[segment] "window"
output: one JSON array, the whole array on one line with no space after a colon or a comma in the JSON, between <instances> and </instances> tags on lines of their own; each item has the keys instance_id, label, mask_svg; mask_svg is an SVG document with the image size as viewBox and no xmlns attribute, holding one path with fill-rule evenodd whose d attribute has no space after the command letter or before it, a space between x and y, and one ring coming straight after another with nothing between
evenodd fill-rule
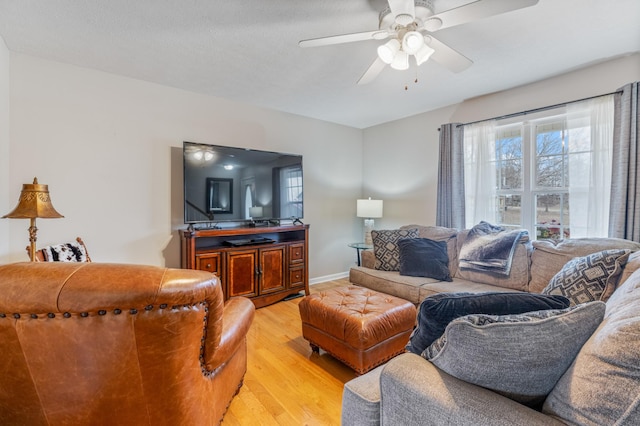
<instances>
[{"instance_id":1,"label":"window","mask_svg":"<svg viewBox=\"0 0 640 426\"><path fill-rule=\"evenodd\" d=\"M612 102L605 101L594 106L590 102L560 111L556 110L526 121L502 124L494 122L476 125L465 126L465 162L466 226L470 227L483 219L509 228L526 228L534 238L557 240L570 237L607 237L610 188L611 160L610 156L612 135L610 130L612 115L593 114L599 108L612 109Z\"/></svg>"},{"instance_id":2,"label":"window","mask_svg":"<svg viewBox=\"0 0 640 426\"><path fill-rule=\"evenodd\" d=\"M569 198L567 134L564 117L554 117L534 122L524 122L513 125L496 127L496 167L497 223L507 227L524 227L531 230L540 239L562 239L570 236Z\"/></svg>"},{"instance_id":3,"label":"window","mask_svg":"<svg viewBox=\"0 0 640 426\"><path fill-rule=\"evenodd\" d=\"M298 166L291 167L285 167L280 169L281 195L281 217L301 218L303 215L303 198L302 169Z\"/></svg>"}]
</instances>

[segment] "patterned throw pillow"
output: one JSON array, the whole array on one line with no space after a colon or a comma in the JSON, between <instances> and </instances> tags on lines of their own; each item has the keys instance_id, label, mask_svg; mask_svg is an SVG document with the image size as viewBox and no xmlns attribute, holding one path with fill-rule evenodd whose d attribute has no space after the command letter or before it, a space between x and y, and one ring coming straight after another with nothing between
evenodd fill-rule
<instances>
[{"instance_id":1,"label":"patterned throw pillow","mask_svg":"<svg viewBox=\"0 0 640 426\"><path fill-rule=\"evenodd\" d=\"M582 347L603 320L606 304L598 301L558 310L547 310L514 315L498 316L475 314L455 319L448 325L443 335L421 354L443 371L462 380L490 389L522 403L536 407L554 387L560 378L570 366Z\"/></svg>"},{"instance_id":2,"label":"patterned throw pillow","mask_svg":"<svg viewBox=\"0 0 640 426\"><path fill-rule=\"evenodd\" d=\"M586 256L573 258L553 277L547 286L542 290L542 294L552 294L566 296L571 302L571 306L597 300L606 301L616 289L618 279L629 256L632 251L625 249L614 249L597 252Z\"/></svg>"},{"instance_id":3,"label":"patterned throw pillow","mask_svg":"<svg viewBox=\"0 0 640 426\"><path fill-rule=\"evenodd\" d=\"M88 262L88 256L86 248L82 242L70 242L56 245L52 245L41 249L45 261L50 262Z\"/></svg>"},{"instance_id":4,"label":"patterned throw pillow","mask_svg":"<svg viewBox=\"0 0 640 426\"><path fill-rule=\"evenodd\" d=\"M400 253L398 245L398 240L408 238L418 238L419 234L417 229L411 229L401 230L371 230L374 249L374 253L376 260L375 265L375 269L389 271L399 271L400 267Z\"/></svg>"}]
</instances>

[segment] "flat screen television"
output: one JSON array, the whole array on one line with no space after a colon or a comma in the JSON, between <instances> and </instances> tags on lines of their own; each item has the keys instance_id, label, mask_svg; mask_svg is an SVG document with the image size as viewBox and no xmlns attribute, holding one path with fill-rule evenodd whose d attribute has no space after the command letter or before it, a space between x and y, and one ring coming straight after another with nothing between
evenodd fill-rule
<instances>
[{"instance_id":1,"label":"flat screen television","mask_svg":"<svg viewBox=\"0 0 640 426\"><path fill-rule=\"evenodd\" d=\"M282 220L299 221L303 216L303 159L301 155L189 142L184 141L183 146L184 208L184 222L188 224L226 222L241 222L257 224L278 223Z\"/></svg>"}]
</instances>

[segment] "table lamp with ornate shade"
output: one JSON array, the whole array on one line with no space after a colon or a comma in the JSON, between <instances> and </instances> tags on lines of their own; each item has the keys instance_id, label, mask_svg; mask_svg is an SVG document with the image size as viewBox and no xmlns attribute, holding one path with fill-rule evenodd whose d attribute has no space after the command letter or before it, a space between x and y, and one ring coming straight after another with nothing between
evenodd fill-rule
<instances>
[{"instance_id":1,"label":"table lamp with ornate shade","mask_svg":"<svg viewBox=\"0 0 640 426\"><path fill-rule=\"evenodd\" d=\"M35 261L37 228L36 227L36 218L62 218L63 216L55 210L51 203L48 189L48 185L39 184L36 177L32 184L23 184L23 186L18 204L13 211L3 216L3 218L11 218L30 219L29 235L30 245L30 257L31 261Z\"/></svg>"}]
</instances>

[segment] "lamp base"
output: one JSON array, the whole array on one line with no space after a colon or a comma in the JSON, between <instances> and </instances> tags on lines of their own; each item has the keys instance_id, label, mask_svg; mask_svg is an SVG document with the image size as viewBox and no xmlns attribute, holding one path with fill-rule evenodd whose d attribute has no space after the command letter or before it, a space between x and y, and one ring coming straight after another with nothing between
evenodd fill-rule
<instances>
[{"instance_id":1,"label":"lamp base","mask_svg":"<svg viewBox=\"0 0 640 426\"><path fill-rule=\"evenodd\" d=\"M364 219L364 243L368 245L373 245L371 231L373 230L374 224L374 219Z\"/></svg>"}]
</instances>

